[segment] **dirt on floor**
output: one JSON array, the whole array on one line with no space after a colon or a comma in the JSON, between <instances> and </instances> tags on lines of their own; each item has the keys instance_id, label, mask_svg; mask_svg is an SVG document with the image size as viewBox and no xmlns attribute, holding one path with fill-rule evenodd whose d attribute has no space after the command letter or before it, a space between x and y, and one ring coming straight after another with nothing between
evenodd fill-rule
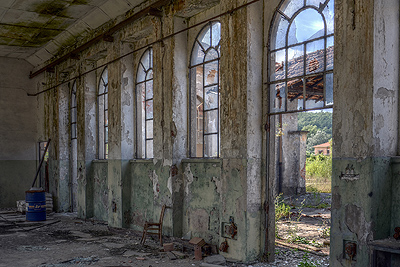
<instances>
[{"instance_id":1,"label":"dirt on floor","mask_svg":"<svg viewBox=\"0 0 400 267\"><path fill-rule=\"evenodd\" d=\"M245 264L227 259L223 262L217 262L207 263L211 256L207 257L200 261L195 260L193 248L188 242L178 238L164 237L164 243L174 243L174 252L164 252L157 238L148 238L144 246L140 244L141 232L130 229L110 228L104 222L78 219L75 213L56 213L48 214L46 222L25 222L25 216L12 209L0 209L0 267L32 267L109 266L143 266L147 267L164 266L168 267L177 266L251 266L255 267L284 266L297 266L301 263L321 264L316 266L329 266L329 247L317 246L330 238L321 237L324 227L330 226L330 212L326 209L320 209L297 206L293 199L285 199L288 203L293 202L292 215L301 214L300 219L294 216L283 218L277 223L278 235L275 255L276 261L272 263L255 262L250 264ZM303 238L311 242L291 242L287 240L295 232L299 241Z\"/></svg>"}]
</instances>

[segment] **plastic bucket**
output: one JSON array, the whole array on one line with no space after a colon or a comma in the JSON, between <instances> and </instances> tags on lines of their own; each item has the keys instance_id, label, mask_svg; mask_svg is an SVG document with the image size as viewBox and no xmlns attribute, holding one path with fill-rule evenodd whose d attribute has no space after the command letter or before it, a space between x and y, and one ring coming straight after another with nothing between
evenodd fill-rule
<instances>
[{"instance_id":1,"label":"plastic bucket","mask_svg":"<svg viewBox=\"0 0 400 267\"><path fill-rule=\"evenodd\" d=\"M26 217L26 221L42 221L46 220L46 200L45 191L43 190L29 190L27 191L26 192L26 202L27 208Z\"/></svg>"}]
</instances>

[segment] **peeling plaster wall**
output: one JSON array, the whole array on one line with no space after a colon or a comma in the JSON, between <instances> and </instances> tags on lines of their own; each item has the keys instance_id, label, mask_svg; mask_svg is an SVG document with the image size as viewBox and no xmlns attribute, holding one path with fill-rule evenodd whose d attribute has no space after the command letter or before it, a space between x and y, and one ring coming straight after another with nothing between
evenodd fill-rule
<instances>
[{"instance_id":1,"label":"peeling plaster wall","mask_svg":"<svg viewBox=\"0 0 400 267\"><path fill-rule=\"evenodd\" d=\"M27 93L35 93L37 80L29 80L28 76L32 66L24 60L12 59L0 57L0 134L1 138L0 143L0 207L15 207L17 200L25 199L25 191L30 188L36 172L37 158L37 132L36 121L37 117L36 108L36 99L27 96Z\"/></svg>"},{"instance_id":2,"label":"peeling plaster wall","mask_svg":"<svg viewBox=\"0 0 400 267\"><path fill-rule=\"evenodd\" d=\"M128 227L141 231L145 220L158 221L162 205L167 204L162 233L179 237L188 232L205 239L213 244L218 245L226 238L221 225L233 218L238 228L238 235L228 241L230 247L226 257L244 261L254 260L261 255L264 233L262 229L262 140L263 136L262 119L262 64L263 38L262 2L247 8L241 9L221 18L222 27L221 90L221 159L187 159L187 138L188 134L187 111L187 68L194 39L203 25L152 45L154 56L154 159L135 159L137 146L136 136L134 90L138 62L145 49L139 50L120 60L108 64L109 84L109 159L99 160L99 147L96 102L98 82L103 67L79 78L77 86L78 120L78 181L77 196L78 216L82 218L94 218L105 221L112 227ZM131 51L138 49L163 37L245 3L247 1L184 1L180 4L167 6L163 11L162 18L149 16L136 21L114 34L114 42L100 42L82 52L79 60L69 62L79 66L79 71L68 70L70 77L89 70ZM43 107L41 128L44 137L56 137L55 153L51 154L54 167L51 174L56 178L52 187L61 204L65 202L65 186L61 182L62 178L69 177L63 161L69 161L67 136L62 132L71 130L64 112L68 102L64 99L68 96L65 86L45 94L40 103ZM54 83L66 67L60 68L59 73L45 76L42 81ZM186 19L180 17L191 15Z\"/></svg>"},{"instance_id":3,"label":"peeling plaster wall","mask_svg":"<svg viewBox=\"0 0 400 267\"><path fill-rule=\"evenodd\" d=\"M386 238L391 235L393 218L398 212L396 201L397 192L393 191L396 167L391 165L391 158L397 154L398 141L398 76L399 66L398 57L399 35L399 1L385 1L377 0L352 2L336 0L335 5L336 22L335 27L334 111L333 116L333 157L332 184L332 213L331 240L331 266L347 266L351 263L345 259L344 247L346 242L355 242L357 246L357 260L352 262L350 266L370 266L370 252L369 241Z\"/></svg>"}]
</instances>

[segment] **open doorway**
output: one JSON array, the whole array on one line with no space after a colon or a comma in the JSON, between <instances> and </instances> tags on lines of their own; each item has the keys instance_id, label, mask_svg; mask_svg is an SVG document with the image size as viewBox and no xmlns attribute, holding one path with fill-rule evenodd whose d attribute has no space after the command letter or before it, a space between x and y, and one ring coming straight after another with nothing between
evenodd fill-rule
<instances>
[{"instance_id":1,"label":"open doorway","mask_svg":"<svg viewBox=\"0 0 400 267\"><path fill-rule=\"evenodd\" d=\"M275 235L276 243L295 247L302 246L310 251L317 250L321 253L329 254L330 219L330 205L331 201L330 190L332 166L331 146L332 142L333 80L334 26L334 0L286 0L281 2L276 11L271 26L269 40L269 72L268 76L269 92L269 108L268 119L270 127L270 136L268 152L269 178L275 180Z\"/></svg>"}]
</instances>

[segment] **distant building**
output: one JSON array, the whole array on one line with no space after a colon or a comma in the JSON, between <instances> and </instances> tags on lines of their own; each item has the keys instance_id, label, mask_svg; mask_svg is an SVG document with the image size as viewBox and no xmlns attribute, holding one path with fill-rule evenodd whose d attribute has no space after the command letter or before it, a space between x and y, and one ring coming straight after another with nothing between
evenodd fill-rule
<instances>
[{"instance_id":1,"label":"distant building","mask_svg":"<svg viewBox=\"0 0 400 267\"><path fill-rule=\"evenodd\" d=\"M328 142L321 144L314 146L313 145L314 150L314 154L318 155L316 154L330 155L330 143Z\"/></svg>"}]
</instances>

